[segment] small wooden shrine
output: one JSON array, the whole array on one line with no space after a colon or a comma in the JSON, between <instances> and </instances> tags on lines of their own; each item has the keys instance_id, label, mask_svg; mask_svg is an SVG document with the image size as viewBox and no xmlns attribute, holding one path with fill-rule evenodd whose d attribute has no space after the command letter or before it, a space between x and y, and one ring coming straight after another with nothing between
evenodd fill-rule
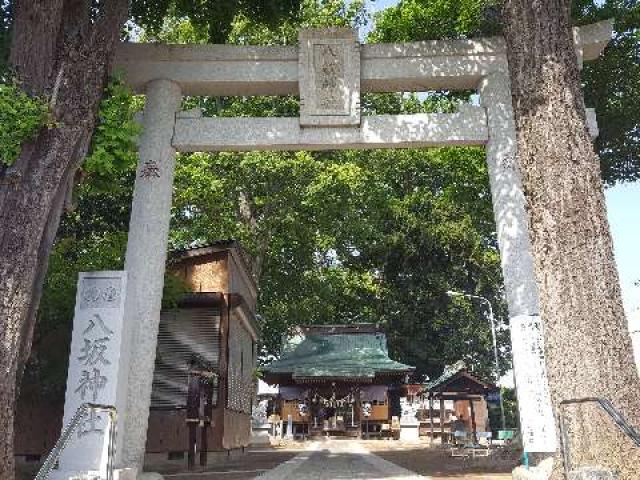
<instances>
[{"instance_id":1,"label":"small wooden shrine","mask_svg":"<svg viewBox=\"0 0 640 480\"><path fill-rule=\"evenodd\" d=\"M390 423L390 394L399 388L414 368L389 358L386 336L379 328L372 324L300 326L297 331L284 342L281 358L263 368L266 383L280 385L277 410L288 435L328 435L355 436L380 434L383 425Z\"/></svg>"},{"instance_id":2,"label":"small wooden shrine","mask_svg":"<svg viewBox=\"0 0 640 480\"><path fill-rule=\"evenodd\" d=\"M199 452L199 463L207 464L207 452L222 452L225 458L229 452L249 446L251 438L251 409L255 390L254 377L259 329L255 313L257 290L251 271L250 259L237 241L227 240L171 252L167 272L182 281L189 291L180 298L175 306L161 311L145 459L148 465L196 463L195 452Z\"/></svg>"},{"instance_id":3,"label":"small wooden shrine","mask_svg":"<svg viewBox=\"0 0 640 480\"><path fill-rule=\"evenodd\" d=\"M497 387L478 378L468 371L463 361L445 367L441 376L426 385L422 393L423 398L428 399L429 408L422 424L428 423L428 435L432 438L440 438L443 443L449 442L455 431L469 432L476 440L479 432L485 432L489 430L488 408L486 399L488 394L497 391ZM437 412L434 407L437 401Z\"/></svg>"}]
</instances>

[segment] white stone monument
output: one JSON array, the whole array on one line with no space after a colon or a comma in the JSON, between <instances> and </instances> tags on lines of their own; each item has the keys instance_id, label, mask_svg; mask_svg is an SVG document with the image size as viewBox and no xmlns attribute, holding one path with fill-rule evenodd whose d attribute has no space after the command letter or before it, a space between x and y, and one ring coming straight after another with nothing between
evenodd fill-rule
<instances>
[{"instance_id":1,"label":"white stone monument","mask_svg":"<svg viewBox=\"0 0 640 480\"><path fill-rule=\"evenodd\" d=\"M127 391L126 384L128 370L126 363L123 339L123 317L126 286L126 273L122 271L101 271L103 272L80 273L78 284L64 410L63 428L68 425L80 406L86 403L114 406L118 412L124 409ZM91 478L106 478L108 457L110 420L106 412L90 410L83 418L60 457L59 468L53 471L49 478L56 480L66 480L80 476Z\"/></svg>"},{"instance_id":2,"label":"white stone monument","mask_svg":"<svg viewBox=\"0 0 640 480\"><path fill-rule=\"evenodd\" d=\"M419 426L420 424L417 418L417 413L418 405L415 405L409 402L405 396L400 399L401 408L400 429L400 440L406 442L419 442Z\"/></svg>"},{"instance_id":3,"label":"white stone monument","mask_svg":"<svg viewBox=\"0 0 640 480\"><path fill-rule=\"evenodd\" d=\"M268 421L267 408L269 400L263 399L254 404L252 410L251 429L252 427L251 444L254 445L269 445L269 433L271 429L271 425Z\"/></svg>"},{"instance_id":4,"label":"white stone monument","mask_svg":"<svg viewBox=\"0 0 640 480\"><path fill-rule=\"evenodd\" d=\"M285 438L289 439L293 439L294 438L293 429L293 423L292 416L290 413L287 418L287 430Z\"/></svg>"}]
</instances>

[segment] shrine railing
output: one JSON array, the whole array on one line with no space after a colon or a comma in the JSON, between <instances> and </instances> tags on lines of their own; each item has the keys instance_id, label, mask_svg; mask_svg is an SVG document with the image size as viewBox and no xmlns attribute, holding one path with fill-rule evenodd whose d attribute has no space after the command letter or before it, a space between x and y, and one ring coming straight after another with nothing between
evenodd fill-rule
<instances>
[{"instance_id":1,"label":"shrine railing","mask_svg":"<svg viewBox=\"0 0 640 480\"><path fill-rule=\"evenodd\" d=\"M79 407L74 415L67 425L63 429L61 435L38 472L34 480L46 480L57 463L62 453L67 446L72 436L80 427L85 416L93 411L100 412L107 412L109 416L108 449L106 480L113 480L114 474L115 445L116 439L116 409L114 406L88 403L84 403Z\"/></svg>"},{"instance_id":2,"label":"shrine railing","mask_svg":"<svg viewBox=\"0 0 640 480\"><path fill-rule=\"evenodd\" d=\"M561 445L565 474L565 478L567 478L572 468L571 461L571 454L569 446L569 435L566 426L566 420L563 411L563 407L573 404L594 403L598 405L613 421L620 430L635 443L636 446L640 447L640 433L634 429L608 399L597 397L583 397L585 398L569 399L560 402L560 407L558 416L559 424Z\"/></svg>"}]
</instances>

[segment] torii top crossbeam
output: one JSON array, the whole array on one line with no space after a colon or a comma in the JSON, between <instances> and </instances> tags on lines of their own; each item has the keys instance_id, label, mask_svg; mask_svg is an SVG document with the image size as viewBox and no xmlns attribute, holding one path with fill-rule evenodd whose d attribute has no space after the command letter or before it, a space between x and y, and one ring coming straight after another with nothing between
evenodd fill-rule
<instances>
[{"instance_id":1,"label":"torii top crossbeam","mask_svg":"<svg viewBox=\"0 0 640 480\"><path fill-rule=\"evenodd\" d=\"M117 53L115 68L123 71L126 82L137 91L143 91L147 83L158 78L168 79L180 85L183 95L233 96L238 95L282 95L299 93L299 46L181 45L122 43ZM506 49L503 37L477 39L437 40L397 44L364 44L361 48L361 92L426 91L440 89L454 90L475 89L482 77L498 70L506 71ZM574 35L579 61L596 59L611 39L612 23L608 20L575 28Z\"/></svg>"}]
</instances>

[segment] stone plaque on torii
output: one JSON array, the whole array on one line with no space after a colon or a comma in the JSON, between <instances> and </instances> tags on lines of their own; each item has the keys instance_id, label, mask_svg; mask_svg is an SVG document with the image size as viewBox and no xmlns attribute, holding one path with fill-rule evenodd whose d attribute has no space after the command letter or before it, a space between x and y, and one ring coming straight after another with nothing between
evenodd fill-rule
<instances>
[{"instance_id":1,"label":"stone plaque on torii","mask_svg":"<svg viewBox=\"0 0 640 480\"><path fill-rule=\"evenodd\" d=\"M360 126L360 46L355 29L333 28L331 29L302 29L299 34L299 84L300 106L300 125L304 127Z\"/></svg>"},{"instance_id":2,"label":"stone plaque on torii","mask_svg":"<svg viewBox=\"0 0 640 480\"><path fill-rule=\"evenodd\" d=\"M126 407L120 413L124 447L117 451L117 467L142 468L162 293L176 151L327 150L354 148L414 148L453 145L481 145L485 147L507 300L514 347L514 362L517 385L526 381L526 393L537 400L519 411L526 438L538 439L525 446L529 451L555 450L555 429L541 352L542 334L522 186L515 162L516 137L504 40L498 37L475 39L440 40L398 44L359 44L355 31L345 29L301 30L299 46L264 46L121 44L116 57L115 68L123 72L126 84L147 95L125 265L128 277L123 332L129 343L128 388ZM454 113L360 116L360 94L370 92L428 91L437 89L478 91L480 106L466 105ZM270 95L300 95L300 118L206 118L198 111L178 112L183 95L233 96ZM612 37L612 23L607 21L574 29L578 61L596 59ZM594 112L587 111L592 136L598 135ZM534 349L538 356L532 360L531 353Z\"/></svg>"}]
</instances>

